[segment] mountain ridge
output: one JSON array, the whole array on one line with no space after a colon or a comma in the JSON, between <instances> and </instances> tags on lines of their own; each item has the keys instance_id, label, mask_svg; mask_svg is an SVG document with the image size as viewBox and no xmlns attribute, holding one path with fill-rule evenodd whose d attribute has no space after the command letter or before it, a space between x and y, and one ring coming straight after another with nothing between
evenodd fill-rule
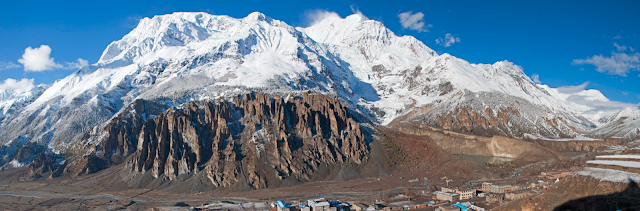
<instances>
[{"instance_id":1,"label":"mountain ridge","mask_svg":"<svg viewBox=\"0 0 640 211\"><path fill-rule=\"evenodd\" d=\"M193 100L225 98L254 90L276 93L314 91L339 98L356 111L375 122L386 125L397 119L463 132L477 133L485 136L498 135L519 138L567 138L590 135L593 123L531 80L519 66L504 60L493 64L473 64L447 54L439 55L423 43L411 36L398 37L381 23L357 14L345 18L335 17L326 18L307 28L296 28L255 11L242 19L198 13L176 13L142 19L137 27L121 39L110 43L96 64L86 66L53 84L30 104L16 111L12 119L3 119L0 129L0 142L5 145L19 139L40 144L57 153L88 132L106 124L136 99L148 99L174 106ZM1 164L9 163L14 158L6 157Z\"/></svg>"}]
</instances>

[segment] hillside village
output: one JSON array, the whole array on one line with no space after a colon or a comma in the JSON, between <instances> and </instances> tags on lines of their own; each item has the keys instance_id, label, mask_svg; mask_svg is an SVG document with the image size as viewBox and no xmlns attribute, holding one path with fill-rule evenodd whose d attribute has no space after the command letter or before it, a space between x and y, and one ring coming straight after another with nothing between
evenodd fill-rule
<instances>
[{"instance_id":1,"label":"hillside village","mask_svg":"<svg viewBox=\"0 0 640 211\"><path fill-rule=\"evenodd\" d=\"M574 157L584 160L584 168L556 169L547 172L542 171L526 176L521 175L522 179L514 183L509 181L474 182L459 186L449 186L445 185L441 186L430 185L429 178L396 178L404 181L408 184L414 184L413 188L407 188L403 193L387 194L374 200L354 200L348 197L331 197L301 200L281 200L270 202L252 203L246 204L215 203L192 207L191 210L228 210L237 209L283 211L374 211L408 210L461 211L470 210L483 211L501 207L502 209L512 201L533 197L543 194L546 190L565 178L580 175L599 177L596 173L604 171L612 175L600 175L600 177L611 177L640 172L640 155L632 154L638 146L612 146L602 148L595 155L584 157ZM440 181L453 181L445 178L439 178ZM629 144L638 144L637 141ZM590 156L594 160L589 160Z\"/></svg>"},{"instance_id":2,"label":"hillside village","mask_svg":"<svg viewBox=\"0 0 640 211\"><path fill-rule=\"evenodd\" d=\"M236 203L221 202L192 207L190 210L234 210L238 209L249 210L294 211L374 211L419 210L438 210L442 211L459 210L469 210L484 211L508 202L538 194L559 179L568 176L571 172L541 172L537 181L533 181L525 185L514 185L485 182L463 187L429 186L427 177L422 178L406 179L407 183L415 183L421 181L424 187L407 189L405 193L390 195L384 199L379 199L371 201L362 200L356 201L351 200L347 197L320 198L304 200L279 200L272 202L250 203ZM432 192L434 188L438 190Z\"/></svg>"}]
</instances>

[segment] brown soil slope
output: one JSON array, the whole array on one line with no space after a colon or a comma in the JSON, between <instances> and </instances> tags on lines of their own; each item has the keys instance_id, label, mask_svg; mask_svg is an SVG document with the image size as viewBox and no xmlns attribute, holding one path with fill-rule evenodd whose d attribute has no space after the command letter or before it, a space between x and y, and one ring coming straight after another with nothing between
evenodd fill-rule
<instances>
[{"instance_id":1,"label":"brown soil slope","mask_svg":"<svg viewBox=\"0 0 640 211\"><path fill-rule=\"evenodd\" d=\"M497 136L487 137L463 134L416 124L398 122L389 126L405 133L426 136L430 137L435 143L447 152L453 154L461 154L472 155L505 157L516 158L532 162L547 160L566 159L566 156L549 149L538 144L521 140L509 138L502 136Z\"/></svg>"}]
</instances>

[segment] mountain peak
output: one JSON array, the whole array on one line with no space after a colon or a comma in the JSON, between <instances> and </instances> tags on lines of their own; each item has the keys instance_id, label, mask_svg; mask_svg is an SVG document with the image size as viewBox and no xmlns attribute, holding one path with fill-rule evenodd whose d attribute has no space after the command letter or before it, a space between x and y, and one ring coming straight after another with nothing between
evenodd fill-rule
<instances>
[{"instance_id":1,"label":"mountain peak","mask_svg":"<svg viewBox=\"0 0 640 211\"><path fill-rule=\"evenodd\" d=\"M241 19L198 12L181 12L142 19L136 28L119 40L112 42L104 51L98 63L87 67L56 82L43 92L6 108L17 108L5 113L22 117L19 121L0 120L0 126L21 130L0 130L0 144L19 137L30 137L30 141L38 141L54 147L79 137L90 129L108 120L136 99L172 99L170 103L180 103L195 99L212 99L253 90L263 90L276 93L312 90L338 97L365 114L385 125L402 116L411 114L407 121L415 121L435 127L450 128L460 131L490 131L486 135L503 135L522 138L524 133L550 137L561 137L575 135L584 131L592 124L582 116L574 115L575 108L568 106L558 97L563 95L535 84L522 72L522 68L508 61L502 61L491 64L473 64L448 54L438 55L422 42L411 36L397 36L381 22L367 19L363 14L354 14L342 19L337 13L325 12L308 28L296 28L258 12L252 13ZM470 109L489 121L506 112L514 115L500 117L502 121L477 128L467 127L468 122L454 123L449 119ZM528 131L511 131L509 125L523 125ZM554 117L565 121L552 125L545 124ZM33 121L25 119L37 116Z\"/></svg>"},{"instance_id":2,"label":"mountain peak","mask_svg":"<svg viewBox=\"0 0 640 211\"><path fill-rule=\"evenodd\" d=\"M251 13L246 17L242 19L244 20L249 20L264 21L271 22L272 19L264 14L256 11Z\"/></svg>"},{"instance_id":3,"label":"mountain peak","mask_svg":"<svg viewBox=\"0 0 640 211\"><path fill-rule=\"evenodd\" d=\"M368 18L361 13L359 12L352 14L346 17L345 19L353 21L361 22L369 20Z\"/></svg>"}]
</instances>

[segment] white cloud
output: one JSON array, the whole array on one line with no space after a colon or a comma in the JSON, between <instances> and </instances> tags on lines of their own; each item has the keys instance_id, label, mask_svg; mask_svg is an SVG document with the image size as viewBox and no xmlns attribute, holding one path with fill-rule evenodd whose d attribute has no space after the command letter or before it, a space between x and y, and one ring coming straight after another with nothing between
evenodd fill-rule
<instances>
[{"instance_id":1,"label":"white cloud","mask_svg":"<svg viewBox=\"0 0 640 211\"><path fill-rule=\"evenodd\" d=\"M361 16L361 18L365 19L363 20L368 20L368 18L356 7L358 6L352 5L350 7L352 12L354 13L352 14L356 14Z\"/></svg>"},{"instance_id":2,"label":"white cloud","mask_svg":"<svg viewBox=\"0 0 640 211\"><path fill-rule=\"evenodd\" d=\"M332 12L324 10L308 10L304 12L305 20L304 20L307 24L307 26L311 26L327 18L341 18L336 12Z\"/></svg>"},{"instance_id":3,"label":"white cloud","mask_svg":"<svg viewBox=\"0 0 640 211\"><path fill-rule=\"evenodd\" d=\"M21 66L12 62L0 62L0 71L2 70L16 68L21 67Z\"/></svg>"},{"instance_id":4,"label":"white cloud","mask_svg":"<svg viewBox=\"0 0 640 211\"><path fill-rule=\"evenodd\" d=\"M415 30L419 32L429 32L428 27L434 27L430 24L426 25L425 26L424 15L422 12L418 12L412 15L412 11L408 11L403 13L398 14L398 17L403 28L413 30Z\"/></svg>"},{"instance_id":5,"label":"white cloud","mask_svg":"<svg viewBox=\"0 0 640 211\"><path fill-rule=\"evenodd\" d=\"M34 84L34 79L28 79L24 78L20 80L16 80L11 78L7 78L3 83L0 83L0 92L2 92L6 90L11 90L12 92L19 93L28 91L35 87Z\"/></svg>"},{"instance_id":6,"label":"white cloud","mask_svg":"<svg viewBox=\"0 0 640 211\"><path fill-rule=\"evenodd\" d=\"M539 75L537 74L532 74L532 77L531 77L534 83L540 84L541 82L539 79Z\"/></svg>"},{"instance_id":7,"label":"white cloud","mask_svg":"<svg viewBox=\"0 0 640 211\"><path fill-rule=\"evenodd\" d=\"M596 70L599 72L611 74L615 75L626 76L627 73L632 70L640 70L640 53L631 54L611 52L613 53L610 57L606 57L602 55L595 55L591 57L584 59L574 59L572 63L573 65L590 64L596 66Z\"/></svg>"},{"instance_id":8,"label":"white cloud","mask_svg":"<svg viewBox=\"0 0 640 211\"><path fill-rule=\"evenodd\" d=\"M88 61L80 58L79 58L74 62L65 62L65 66L64 69L77 69L88 65Z\"/></svg>"},{"instance_id":9,"label":"white cloud","mask_svg":"<svg viewBox=\"0 0 640 211\"><path fill-rule=\"evenodd\" d=\"M618 51L622 52L627 50L627 46L623 45L619 45L616 43L614 43L615 48L616 46L617 51Z\"/></svg>"},{"instance_id":10,"label":"white cloud","mask_svg":"<svg viewBox=\"0 0 640 211\"><path fill-rule=\"evenodd\" d=\"M49 46L45 45L41 45L40 47L36 48L29 47L25 49L25 53L21 56L23 57L17 61L24 66L24 70L28 72L30 71L37 72L56 69L76 69L88 65L88 61L80 58L73 62L65 62L65 65L60 64L55 62L50 56L52 50Z\"/></svg>"},{"instance_id":11,"label":"white cloud","mask_svg":"<svg viewBox=\"0 0 640 211\"><path fill-rule=\"evenodd\" d=\"M616 35L618 36L613 37L613 39L621 39L622 38L621 35Z\"/></svg>"},{"instance_id":12,"label":"white cloud","mask_svg":"<svg viewBox=\"0 0 640 211\"><path fill-rule=\"evenodd\" d=\"M569 94L574 94L584 90L588 84L591 82L586 82L580 85L574 86L568 86L558 87L557 89L560 93Z\"/></svg>"},{"instance_id":13,"label":"white cloud","mask_svg":"<svg viewBox=\"0 0 640 211\"><path fill-rule=\"evenodd\" d=\"M45 45L41 45L41 46L37 48L33 48L29 47L25 49L25 53L23 54L21 59L18 60L19 63L23 64L25 71L33 71L38 72L47 70L51 70L55 68L62 68L63 66L55 63L53 58L50 58L51 50L49 46Z\"/></svg>"},{"instance_id":14,"label":"white cloud","mask_svg":"<svg viewBox=\"0 0 640 211\"><path fill-rule=\"evenodd\" d=\"M131 16L127 16L122 22L122 25L127 28L133 28L137 27L141 20L146 17L139 15L129 15Z\"/></svg>"},{"instance_id":15,"label":"white cloud","mask_svg":"<svg viewBox=\"0 0 640 211\"><path fill-rule=\"evenodd\" d=\"M436 44L441 45L445 47L449 47L453 44L457 42L459 42L462 40L458 37L456 37L449 33L448 32L445 36L445 38L437 38L436 40Z\"/></svg>"}]
</instances>

